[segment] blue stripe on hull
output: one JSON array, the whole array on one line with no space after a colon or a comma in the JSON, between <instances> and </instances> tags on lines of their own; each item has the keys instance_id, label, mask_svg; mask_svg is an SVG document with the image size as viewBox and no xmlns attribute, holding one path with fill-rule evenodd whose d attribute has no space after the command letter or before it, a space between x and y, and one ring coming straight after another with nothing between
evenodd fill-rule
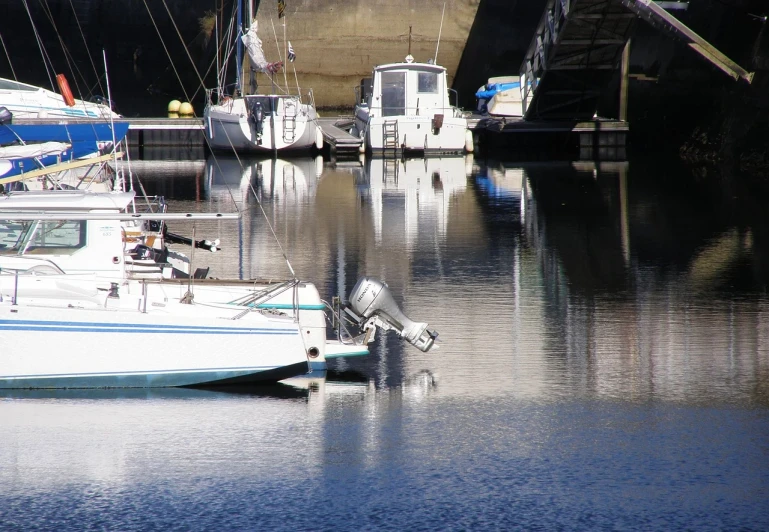
<instances>
[{"instance_id":1,"label":"blue stripe on hull","mask_svg":"<svg viewBox=\"0 0 769 532\"><path fill-rule=\"evenodd\" d=\"M295 328L283 329L255 327L243 328L207 326L192 326L145 324L115 324L92 322L33 321L29 320L0 320L0 330L27 331L72 332L132 333L191 334L255 334L278 335L296 335L300 333Z\"/></svg>"},{"instance_id":2,"label":"blue stripe on hull","mask_svg":"<svg viewBox=\"0 0 769 532\"><path fill-rule=\"evenodd\" d=\"M307 362L303 362L282 367L260 367L219 370L212 369L199 371L182 370L173 372L162 372L158 371L88 375L50 375L25 378L0 378L0 389L21 389L134 388L171 387L266 382L272 382L308 373L309 369Z\"/></svg>"}]
</instances>

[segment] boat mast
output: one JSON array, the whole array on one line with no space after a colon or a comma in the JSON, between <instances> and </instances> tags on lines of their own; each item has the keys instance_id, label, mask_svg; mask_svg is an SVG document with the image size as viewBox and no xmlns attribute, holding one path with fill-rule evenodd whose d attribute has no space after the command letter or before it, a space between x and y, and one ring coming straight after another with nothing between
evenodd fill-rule
<instances>
[{"instance_id":1,"label":"boat mast","mask_svg":"<svg viewBox=\"0 0 769 532\"><path fill-rule=\"evenodd\" d=\"M236 23L237 21L236 38L236 84L238 95L242 95L242 74L243 52L243 46L241 38L243 33L242 16L242 0L237 0L237 16Z\"/></svg>"},{"instance_id":2,"label":"boat mast","mask_svg":"<svg viewBox=\"0 0 769 532\"><path fill-rule=\"evenodd\" d=\"M248 76L249 80L248 87L248 94L256 94L256 73L252 67L251 69L251 64L249 60ZM253 0L248 0L247 21L248 29L252 25L256 15L255 9L253 4ZM244 95L246 92L244 89ZM244 82L245 85L245 79Z\"/></svg>"}]
</instances>

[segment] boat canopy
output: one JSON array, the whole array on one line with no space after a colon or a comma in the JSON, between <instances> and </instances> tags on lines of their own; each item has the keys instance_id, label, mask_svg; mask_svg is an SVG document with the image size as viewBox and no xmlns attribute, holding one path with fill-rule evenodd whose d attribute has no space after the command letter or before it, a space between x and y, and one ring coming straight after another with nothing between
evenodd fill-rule
<instances>
[{"instance_id":1,"label":"boat canopy","mask_svg":"<svg viewBox=\"0 0 769 532\"><path fill-rule=\"evenodd\" d=\"M65 190L63 191L24 191L14 192L0 197L0 214L5 211L17 212L26 210L45 211L77 211L108 210L120 211L126 209L134 199L135 191L107 193L76 190Z\"/></svg>"}]
</instances>

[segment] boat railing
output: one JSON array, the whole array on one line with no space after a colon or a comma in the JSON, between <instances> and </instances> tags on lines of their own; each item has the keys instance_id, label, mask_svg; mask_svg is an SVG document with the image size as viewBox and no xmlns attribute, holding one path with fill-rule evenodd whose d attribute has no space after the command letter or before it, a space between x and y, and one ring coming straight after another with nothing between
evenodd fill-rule
<instances>
[{"instance_id":1,"label":"boat railing","mask_svg":"<svg viewBox=\"0 0 769 532\"><path fill-rule=\"evenodd\" d=\"M50 292L49 298L64 301L84 301L89 300L93 303L102 304L101 295L106 295L110 287L116 287L123 284L125 279L121 276L96 275L92 272L72 273L67 273L63 271L52 261L45 259L33 259L24 257L26 264L22 264L17 268L5 266L0 268L0 280L12 276L13 280L12 289L10 293L12 305L17 305L21 298L25 297L40 298L45 298L46 284L40 283L46 279L55 284L47 285ZM0 290L0 302L3 302L3 293L8 293L4 290ZM24 281L32 279L31 285L25 282L20 285L20 281ZM29 261L40 262L35 265L29 265ZM7 285L0 282L0 286L6 286L7 291ZM68 297L62 298L62 294Z\"/></svg>"},{"instance_id":2,"label":"boat railing","mask_svg":"<svg viewBox=\"0 0 769 532\"><path fill-rule=\"evenodd\" d=\"M336 339L341 343L347 345L365 345L367 334L362 334L355 336L350 332L347 326L348 323L354 323L349 317L344 310L345 306L339 296L334 296L331 304L324 300L322 302L328 311L324 313L329 324L336 334Z\"/></svg>"},{"instance_id":3,"label":"boat railing","mask_svg":"<svg viewBox=\"0 0 769 532\"><path fill-rule=\"evenodd\" d=\"M14 275L14 284L13 291L11 297L11 304L16 306L18 299L18 278L20 272L27 273L23 270L10 268L0 268L0 277L8 275ZM3 302L3 295L1 290L0 293L0 302Z\"/></svg>"},{"instance_id":4,"label":"boat railing","mask_svg":"<svg viewBox=\"0 0 769 532\"><path fill-rule=\"evenodd\" d=\"M458 118L465 117L465 112L461 109L450 104L448 107L438 106L390 107L375 107L370 110L382 112L382 117L415 116L419 116L422 114L429 116L437 114L442 114ZM390 114L384 114L383 110L392 111L396 111Z\"/></svg>"},{"instance_id":5,"label":"boat railing","mask_svg":"<svg viewBox=\"0 0 769 532\"><path fill-rule=\"evenodd\" d=\"M154 195L152 196L135 196L133 202L134 212L141 213L163 213L167 211L167 205L163 196Z\"/></svg>"}]
</instances>

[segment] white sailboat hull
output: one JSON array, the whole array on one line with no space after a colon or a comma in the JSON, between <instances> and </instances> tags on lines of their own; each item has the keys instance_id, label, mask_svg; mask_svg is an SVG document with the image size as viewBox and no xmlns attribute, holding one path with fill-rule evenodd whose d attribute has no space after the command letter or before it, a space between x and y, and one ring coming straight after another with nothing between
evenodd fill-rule
<instances>
[{"instance_id":1,"label":"white sailboat hull","mask_svg":"<svg viewBox=\"0 0 769 532\"><path fill-rule=\"evenodd\" d=\"M211 149L222 151L248 152L261 153L279 151L308 151L322 148L322 133L317 122L317 114L311 105L300 103L298 98L282 96L248 96L241 98L227 99L224 103L207 105L204 116L206 138ZM258 120L249 104L249 100L262 102L262 116Z\"/></svg>"},{"instance_id":2,"label":"white sailboat hull","mask_svg":"<svg viewBox=\"0 0 769 532\"><path fill-rule=\"evenodd\" d=\"M65 119L79 118L88 119L99 119L120 118L119 114L115 113L106 105L75 99L73 106L67 106L62 95L43 88L22 83L10 79L0 78L0 106L7 108L15 118L22 119L34 118Z\"/></svg>"}]
</instances>

